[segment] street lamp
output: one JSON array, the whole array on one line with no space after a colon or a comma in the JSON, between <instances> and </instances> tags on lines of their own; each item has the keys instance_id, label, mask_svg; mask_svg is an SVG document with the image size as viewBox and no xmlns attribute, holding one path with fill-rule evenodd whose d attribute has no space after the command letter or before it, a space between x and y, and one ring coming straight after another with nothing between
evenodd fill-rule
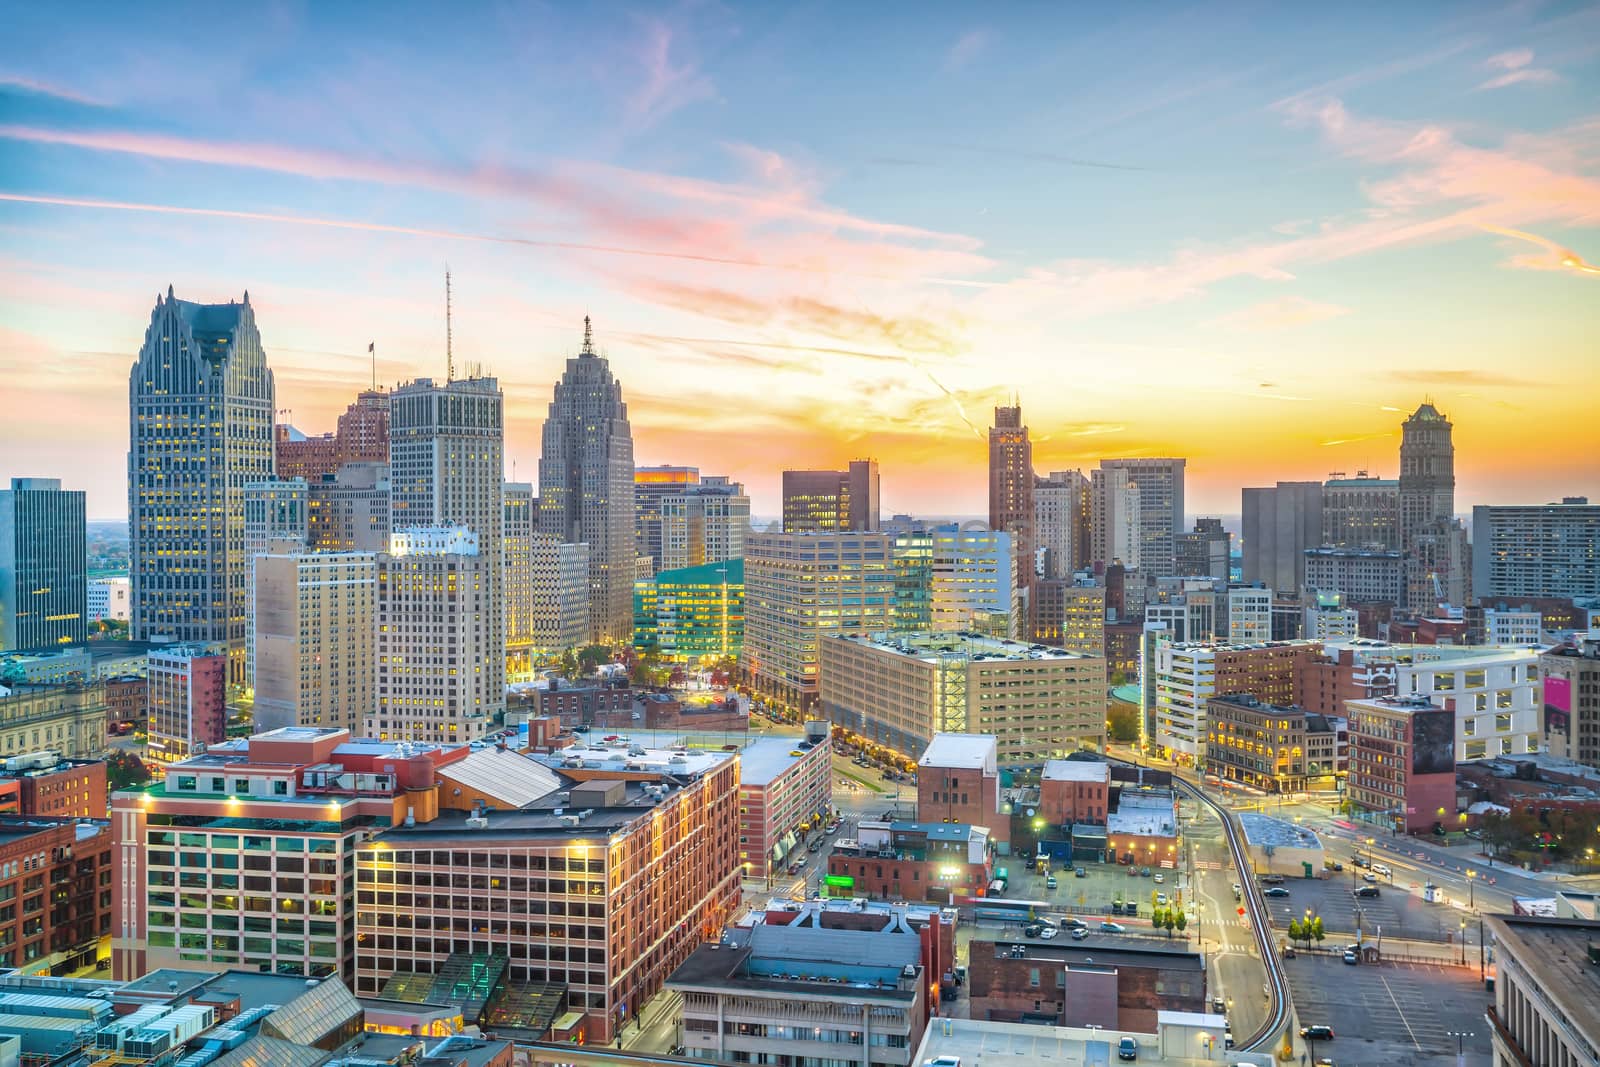
<instances>
[{"instance_id":1,"label":"street lamp","mask_svg":"<svg viewBox=\"0 0 1600 1067\"><path fill-rule=\"evenodd\" d=\"M1474 892L1475 882L1478 872L1472 869L1466 871L1469 888L1469 910L1475 910L1475 896Z\"/></svg>"},{"instance_id":2,"label":"street lamp","mask_svg":"<svg viewBox=\"0 0 1600 1067\"><path fill-rule=\"evenodd\" d=\"M1449 1031L1445 1036L1455 1036L1458 1040L1458 1062L1464 1055L1464 1040L1468 1038L1475 1038L1477 1034L1469 1032L1461 1032Z\"/></svg>"},{"instance_id":3,"label":"street lamp","mask_svg":"<svg viewBox=\"0 0 1600 1067\"><path fill-rule=\"evenodd\" d=\"M1466 923L1464 918L1459 921L1458 935L1460 958L1461 965L1465 967L1465 935Z\"/></svg>"},{"instance_id":4,"label":"street lamp","mask_svg":"<svg viewBox=\"0 0 1600 1067\"><path fill-rule=\"evenodd\" d=\"M1373 850L1375 843L1375 839L1369 836L1366 841L1369 853L1368 856L1368 862L1369 868L1372 863L1374 858L1374 854Z\"/></svg>"}]
</instances>

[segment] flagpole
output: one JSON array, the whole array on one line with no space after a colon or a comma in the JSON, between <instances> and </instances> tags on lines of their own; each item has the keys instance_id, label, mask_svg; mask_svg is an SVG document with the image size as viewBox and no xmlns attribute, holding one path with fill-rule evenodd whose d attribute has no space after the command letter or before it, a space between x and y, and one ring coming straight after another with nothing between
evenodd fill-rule
<instances>
[{"instance_id":1,"label":"flagpole","mask_svg":"<svg viewBox=\"0 0 1600 1067\"><path fill-rule=\"evenodd\" d=\"M372 389L376 392L376 369L375 342L369 342L369 353L372 358Z\"/></svg>"}]
</instances>

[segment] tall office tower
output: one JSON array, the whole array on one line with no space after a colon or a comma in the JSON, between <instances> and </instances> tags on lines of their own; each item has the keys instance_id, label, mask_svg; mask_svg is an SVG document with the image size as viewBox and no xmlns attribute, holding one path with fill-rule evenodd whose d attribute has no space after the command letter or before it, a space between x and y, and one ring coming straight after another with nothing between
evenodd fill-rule
<instances>
[{"instance_id":1,"label":"tall office tower","mask_svg":"<svg viewBox=\"0 0 1600 1067\"><path fill-rule=\"evenodd\" d=\"M1036 481L1033 489L1036 544L1043 551L1043 576L1052 579L1064 579L1085 564L1089 555L1090 497L1090 481L1078 470L1052 472Z\"/></svg>"},{"instance_id":2,"label":"tall office tower","mask_svg":"<svg viewBox=\"0 0 1600 1067\"><path fill-rule=\"evenodd\" d=\"M1348 478L1341 473L1334 474L1323 484L1322 505L1322 544L1332 547L1389 551L1399 550L1399 480L1370 477L1366 471L1358 471L1356 477Z\"/></svg>"},{"instance_id":3,"label":"tall office tower","mask_svg":"<svg viewBox=\"0 0 1600 1067\"><path fill-rule=\"evenodd\" d=\"M366 719L365 734L375 739L465 743L482 739L505 703L503 607L494 591L499 587L500 564L481 553L478 536L464 526L433 526L396 531L391 538L391 552L378 554L376 563L377 661L375 706Z\"/></svg>"},{"instance_id":4,"label":"tall office tower","mask_svg":"<svg viewBox=\"0 0 1600 1067\"><path fill-rule=\"evenodd\" d=\"M1179 536L1176 547L1177 577L1203 577L1226 582L1230 577L1232 535L1224 529L1220 519L1203 517L1196 520L1192 531Z\"/></svg>"},{"instance_id":5,"label":"tall office tower","mask_svg":"<svg viewBox=\"0 0 1600 1067\"><path fill-rule=\"evenodd\" d=\"M933 533L917 523L915 528L893 535L894 613L893 625L896 630L921 632L932 629Z\"/></svg>"},{"instance_id":6,"label":"tall office tower","mask_svg":"<svg viewBox=\"0 0 1600 1067\"><path fill-rule=\"evenodd\" d=\"M1139 490L1140 567L1156 577L1165 577L1174 575L1176 561L1175 538L1182 533L1185 520L1185 476L1186 460L1181 458L1128 458L1101 460L1100 469L1128 470L1131 486Z\"/></svg>"},{"instance_id":7,"label":"tall office tower","mask_svg":"<svg viewBox=\"0 0 1600 1067\"><path fill-rule=\"evenodd\" d=\"M227 649L230 681L243 681L246 664L246 593L249 574L245 552L243 486L274 476L273 431L274 387L247 292L242 303L205 305L176 300L170 287L165 300L159 297L130 379L129 517L133 616L131 635L136 641L164 638L188 642L221 642Z\"/></svg>"},{"instance_id":8,"label":"tall office tower","mask_svg":"<svg viewBox=\"0 0 1600 1067\"><path fill-rule=\"evenodd\" d=\"M745 564L745 641L741 659L741 670L756 691L804 711L816 704L818 689L818 644L826 635L885 632L893 627L895 604L894 539L890 534L847 531L836 533L753 533L747 541Z\"/></svg>"},{"instance_id":9,"label":"tall office tower","mask_svg":"<svg viewBox=\"0 0 1600 1067\"><path fill-rule=\"evenodd\" d=\"M1261 583L1281 592L1298 593L1304 585L1304 551L1320 546L1322 537L1322 484L1318 482L1280 482L1273 488L1246 488L1242 490L1242 580L1247 583Z\"/></svg>"},{"instance_id":10,"label":"tall office tower","mask_svg":"<svg viewBox=\"0 0 1600 1067\"><path fill-rule=\"evenodd\" d=\"M457 707L442 707L451 723L471 721L474 738L482 735L483 723L470 717L503 707L505 660L503 584L503 397L495 378L476 377L437 384L425 378L395 389L390 398L390 530L463 527L475 536L474 562L456 564L464 572L471 571L485 602L480 633L459 635L464 653L480 657L449 663L482 686L469 697L461 692ZM408 702L408 739L469 740L448 732L426 734L417 716L422 706ZM429 553L418 568L444 574L451 568L434 562L440 553L418 548ZM453 611L438 602L439 617L428 623L435 635ZM426 597L408 603L420 609ZM390 553L396 553L391 535Z\"/></svg>"},{"instance_id":11,"label":"tall office tower","mask_svg":"<svg viewBox=\"0 0 1600 1067\"><path fill-rule=\"evenodd\" d=\"M291 425L280 423L274 429L275 470L280 478L291 479L315 480L336 469L338 464L338 441L333 433L309 436Z\"/></svg>"},{"instance_id":12,"label":"tall office tower","mask_svg":"<svg viewBox=\"0 0 1600 1067\"><path fill-rule=\"evenodd\" d=\"M221 743L226 738L226 691L229 663L225 645L174 644L151 650L147 657L146 694L148 713L146 761L162 766L199 754L197 746Z\"/></svg>"},{"instance_id":13,"label":"tall office tower","mask_svg":"<svg viewBox=\"0 0 1600 1067\"><path fill-rule=\"evenodd\" d=\"M588 317L579 356L568 359L562 379L556 384L544 426L539 471L539 531L589 545L590 633L596 641L625 644L631 637L633 587L636 552L633 443L620 381L614 379L607 359L594 351Z\"/></svg>"},{"instance_id":14,"label":"tall office tower","mask_svg":"<svg viewBox=\"0 0 1600 1067\"><path fill-rule=\"evenodd\" d=\"M1478 599L1497 597L1600 597L1600 505L1591 505L1586 497L1568 497L1558 504L1519 506L1475 506L1472 521L1473 565L1473 592Z\"/></svg>"},{"instance_id":15,"label":"tall office tower","mask_svg":"<svg viewBox=\"0 0 1600 1067\"><path fill-rule=\"evenodd\" d=\"M535 496L530 482L506 482L503 487L504 507L504 598L507 675L523 675L532 669L534 580L533 569L533 540L536 523Z\"/></svg>"},{"instance_id":16,"label":"tall office tower","mask_svg":"<svg viewBox=\"0 0 1600 1067\"><path fill-rule=\"evenodd\" d=\"M247 651L244 684L254 686L256 675L255 653L256 645L255 635L256 613L254 564L257 557L269 553L288 553L305 550L309 540L308 511L308 485L302 477L285 480L277 479L249 483L244 487L245 551L247 582L245 601Z\"/></svg>"},{"instance_id":17,"label":"tall office tower","mask_svg":"<svg viewBox=\"0 0 1600 1067\"><path fill-rule=\"evenodd\" d=\"M707 478L691 491L661 499L660 554L652 558L654 570L678 569L743 558L745 537L749 530L750 502L741 485L726 478Z\"/></svg>"},{"instance_id":18,"label":"tall office tower","mask_svg":"<svg viewBox=\"0 0 1600 1067\"><path fill-rule=\"evenodd\" d=\"M1018 582L1025 590L1031 587L1037 574L1034 488L1036 476L1033 468L1031 444L1027 427L1022 420L1020 404L1010 406L997 406L994 411L994 424L988 432L989 484L989 526L992 530L1011 533L1018 566Z\"/></svg>"},{"instance_id":19,"label":"tall office tower","mask_svg":"<svg viewBox=\"0 0 1600 1067\"><path fill-rule=\"evenodd\" d=\"M879 470L875 459L851 461L845 471L810 470L784 470L782 477L782 530L787 533L858 531L877 531L880 527L879 504Z\"/></svg>"},{"instance_id":20,"label":"tall office tower","mask_svg":"<svg viewBox=\"0 0 1600 1067\"><path fill-rule=\"evenodd\" d=\"M45 648L52 645L83 642L87 639L87 575L85 495L82 491L63 491L57 479L12 478L10 490L0 491L0 650Z\"/></svg>"},{"instance_id":21,"label":"tall office tower","mask_svg":"<svg viewBox=\"0 0 1600 1067\"><path fill-rule=\"evenodd\" d=\"M636 554L653 558L657 569L661 569L662 530L661 525L663 500L693 491L700 483L699 470L693 467L663 465L637 468L634 473Z\"/></svg>"},{"instance_id":22,"label":"tall office tower","mask_svg":"<svg viewBox=\"0 0 1600 1067\"><path fill-rule=\"evenodd\" d=\"M931 631L956 632L979 628L1013 638L1029 631L1021 617L1022 589L1018 574L1021 566L1013 551L1014 540L1010 533L992 530L980 523L942 524L932 528L932 557L930 593Z\"/></svg>"},{"instance_id":23,"label":"tall office tower","mask_svg":"<svg viewBox=\"0 0 1600 1067\"><path fill-rule=\"evenodd\" d=\"M1406 608L1414 614L1431 615L1445 604L1459 610L1472 600L1472 548L1465 525L1458 519L1436 521L1413 532L1409 550L1406 555L1407 593Z\"/></svg>"},{"instance_id":24,"label":"tall office tower","mask_svg":"<svg viewBox=\"0 0 1600 1067\"><path fill-rule=\"evenodd\" d=\"M1454 454L1451 423L1429 403L1425 402L1403 423L1398 486L1401 550L1409 552L1413 537L1436 522L1454 518Z\"/></svg>"},{"instance_id":25,"label":"tall office tower","mask_svg":"<svg viewBox=\"0 0 1600 1067\"><path fill-rule=\"evenodd\" d=\"M311 547L318 551L387 551L390 533L390 496L389 465L387 461L343 464L333 475L308 485L308 536Z\"/></svg>"},{"instance_id":26,"label":"tall office tower","mask_svg":"<svg viewBox=\"0 0 1600 1067\"><path fill-rule=\"evenodd\" d=\"M1141 535L1141 495L1129 470L1103 467L1091 472L1090 500L1091 512L1091 530L1090 563L1104 568L1117 564L1129 569L1141 568L1143 564L1143 543Z\"/></svg>"},{"instance_id":27,"label":"tall office tower","mask_svg":"<svg viewBox=\"0 0 1600 1067\"><path fill-rule=\"evenodd\" d=\"M530 549L532 600L531 608L532 648L535 654L558 653L584 645L591 631L591 616L589 546L581 542L566 542L552 534L536 532L532 535Z\"/></svg>"},{"instance_id":28,"label":"tall office tower","mask_svg":"<svg viewBox=\"0 0 1600 1067\"><path fill-rule=\"evenodd\" d=\"M292 726L346 729L358 733L373 710L376 661L376 557L372 552L296 552L259 554L254 560L252 597L255 605L252 630L252 661L255 671L254 717L256 733Z\"/></svg>"}]
</instances>

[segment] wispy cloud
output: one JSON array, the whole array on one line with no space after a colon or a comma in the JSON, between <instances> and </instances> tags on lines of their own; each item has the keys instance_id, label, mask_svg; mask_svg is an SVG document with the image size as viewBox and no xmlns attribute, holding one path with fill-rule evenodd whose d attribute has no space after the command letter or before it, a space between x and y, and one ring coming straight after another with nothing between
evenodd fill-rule
<instances>
[{"instance_id":1,"label":"wispy cloud","mask_svg":"<svg viewBox=\"0 0 1600 1067\"><path fill-rule=\"evenodd\" d=\"M977 28L963 33L948 50L945 57L944 66L947 71L959 70L967 66L988 48L992 39L992 32L985 28Z\"/></svg>"},{"instance_id":2,"label":"wispy cloud","mask_svg":"<svg viewBox=\"0 0 1600 1067\"><path fill-rule=\"evenodd\" d=\"M1325 440L1320 442L1320 447L1331 447L1393 437L1394 431L1362 434Z\"/></svg>"},{"instance_id":3,"label":"wispy cloud","mask_svg":"<svg viewBox=\"0 0 1600 1067\"><path fill-rule=\"evenodd\" d=\"M1302 326L1350 314L1350 308L1334 304L1314 301L1300 296L1291 296L1259 303L1211 320L1208 325L1222 329L1246 332L1270 332Z\"/></svg>"},{"instance_id":4,"label":"wispy cloud","mask_svg":"<svg viewBox=\"0 0 1600 1067\"><path fill-rule=\"evenodd\" d=\"M1550 69L1533 67L1534 52L1530 49L1522 48L1500 53L1490 57L1483 65L1490 70L1499 72L1478 86L1479 90L1490 90L1518 84L1549 84L1560 80L1559 74Z\"/></svg>"},{"instance_id":5,"label":"wispy cloud","mask_svg":"<svg viewBox=\"0 0 1600 1067\"><path fill-rule=\"evenodd\" d=\"M1587 262L1575 252L1555 242L1536 234L1508 228L1481 224L1483 230L1540 246L1546 250L1547 255L1525 255L1513 257L1510 262L1512 266L1528 269L1549 270L1563 270L1592 275L1600 275L1600 267Z\"/></svg>"},{"instance_id":6,"label":"wispy cloud","mask_svg":"<svg viewBox=\"0 0 1600 1067\"><path fill-rule=\"evenodd\" d=\"M654 126L674 112L692 103L715 98L716 90L711 78L703 73L692 59L675 60L673 54L677 33L665 22L655 17L643 21L644 36L636 47L635 58L644 77L642 82L626 101L626 117L635 130Z\"/></svg>"},{"instance_id":7,"label":"wispy cloud","mask_svg":"<svg viewBox=\"0 0 1600 1067\"><path fill-rule=\"evenodd\" d=\"M1396 371L1391 377L1400 382L1431 387L1461 387L1524 388L1541 387L1549 383L1533 379L1486 371L1456 369L1418 370Z\"/></svg>"},{"instance_id":8,"label":"wispy cloud","mask_svg":"<svg viewBox=\"0 0 1600 1067\"><path fill-rule=\"evenodd\" d=\"M89 96L78 91L47 82L27 77L11 75L0 75L0 89L16 90L37 96L43 96L87 107L102 108L110 106L108 102Z\"/></svg>"}]
</instances>

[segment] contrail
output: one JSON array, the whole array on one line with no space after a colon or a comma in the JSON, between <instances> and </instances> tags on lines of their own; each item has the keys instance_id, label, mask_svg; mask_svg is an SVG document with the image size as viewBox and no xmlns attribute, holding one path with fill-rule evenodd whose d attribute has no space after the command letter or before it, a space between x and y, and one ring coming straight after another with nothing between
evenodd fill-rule
<instances>
[{"instance_id":1,"label":"contrail","mask_svg":"<svg viewBox=\"0 0 1600 1067\"><path fill-rule=\"evenodd\" d=\"M205 208L56 196L45 196L0 192L0 201L107 210L235 219L431 238L646 258L686 261L824 275L849 276L891 281L912 281L963 287L988 288L998 283L931 277L899 279L888 276L739 258L581 243L405 226L340 219L214 208Z\"/></svg>"},{"instance_id":2,"label":"contrail","mask_svg":"<svg viewBox=\"0 0 1600 1067\"><path fill-rule=\"evenodd\" d=\"M1532 233L1481 223L1477 223L1478 227L1486 231L1521 240L1541 246L1555 255L1559 265L1581 273L1600 274L1600 267L1588 263L1576 253L1544 237Z\"/></svg>"}]
</instances>

